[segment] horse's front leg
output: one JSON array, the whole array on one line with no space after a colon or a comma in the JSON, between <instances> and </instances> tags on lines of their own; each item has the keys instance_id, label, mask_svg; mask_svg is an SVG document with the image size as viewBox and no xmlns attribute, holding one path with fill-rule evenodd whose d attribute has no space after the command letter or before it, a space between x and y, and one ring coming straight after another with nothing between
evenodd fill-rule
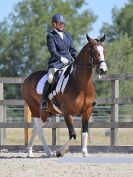
<instances>
[{"instance_id":1,"label":"horse's front leg","mask_svg":"<svg viewBox=\"0 0 133 177\"><path fill-rule=\"evenodd\" d=\"M70 115L64 115L64 118L69 131L69 139L73 139L71 138L76 139L76 134L73 124L73 117Z\"/></svg>"},{"instance_id":2,"label":"horse's front leg","mask_svg":"<svg viewBox=\"0 0 133 177\"><path fill-rule=\"evenodd\" d=\"M84 157L87 157L88 155L87 145L88 143L88 122L92 112L92 107L90 107L87 111L82 114L82 152Z\"/></svg>"},{"instance_id":3,"label":"horse's front leg","mask_svg":"<svg viewBox=\"0 0 133 177\"><path fill-rule=\"evenodd\" d=\"M65 153L66 152L68 151L72 138L75 139L76 139L76 135L75 130L73 124L73 117L70 115L64 115L64 118L69 131L69 138L62 147L58 150L57 151L56 153L57 157L63 156Z\"/></svg>"}]
</instances>

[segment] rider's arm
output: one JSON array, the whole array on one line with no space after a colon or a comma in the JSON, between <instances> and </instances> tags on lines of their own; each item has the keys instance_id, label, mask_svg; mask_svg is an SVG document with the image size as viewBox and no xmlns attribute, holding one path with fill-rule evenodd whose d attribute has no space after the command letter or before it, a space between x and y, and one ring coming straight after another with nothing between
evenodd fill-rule
<instances>
[{"instance_id":1,"label":"rider's arm","mask_svg":"<svg viewBox=\"0 0 133 177\"><path fill-rule=\"evenodd\" d=\"M77 57L78 53L73 44L72 38L70 34L71 33L68 33L70 41L70 46L69 51L71 55L74 59Z\"/></svg>"},{"instance_id":2,"label":"rider's arm","mask_svg":"<svg viewBox=\"0 0 133 177\"><path fill-rule=\"evenodd\" d=\"M47 46L50 53L52 57L54 57L59 60L61 59L61 55L58 53L56 49L54 36L52 34L48 34L47 37Z\"/></svg>"}]
</instances>

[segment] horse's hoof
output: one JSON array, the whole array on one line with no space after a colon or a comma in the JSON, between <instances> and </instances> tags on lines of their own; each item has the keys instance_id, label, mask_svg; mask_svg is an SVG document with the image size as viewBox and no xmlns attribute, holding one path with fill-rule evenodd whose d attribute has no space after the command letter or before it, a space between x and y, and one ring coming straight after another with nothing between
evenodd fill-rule
<instances>
[{"instance_id":1,"label":"horse's hoof","mask_svg":"<svg viewBox=\"0 0 133 177\"><path fill-rule=\"evenodd\" d=\"M64 155L59 151L56 152L56 157L62 157Z\"/></svg>"},{"instance_id":2,"label":"horse's hoof","mask_svg":"<svg viewBox=\"0 0 133 177\"><path fill-rule=\"evenodd\" d=\"M56 157L56 155L57 154L53 153L52 152L51 157Z\"/></svg>"},{"instance_id":3,"label":"horse's hoof","mask_svg":"<svg viewBox=\"0 0 133 177\"><path fill-rule=\"evenodd\" d=\"M27 157L30 158L34 157L33 153L28 153Z\"/></svg>"},{"instance_id":4,"label":"horse's hoof","mask_svg":"<svg viewBox=\"0 0 133 177\"><path fill-rule=\"evenodd\" d=\"M86 152L81 152L83 153L83 157L88 157L88 152L84 151Z\"/></svg>"},{"instance_id":5,"label":"horse's hoof","mask_svg":"<svg viewBox=\"0 0 133 177\"><path fill-rule=\"evenodd\" d=\"M76 133L75 132L70 134L70 139L72 139L72 137L75 141L76 139Z\"/></svg>"},{"instance_id":6,"label":"horse's hoof","mask_svg":"<svg viewBox=\"0 0 133 177\"><path fill-rule=\"evenodd\" d=\"M55 157L57 156L52 152L48 153L47 156L48 158Z\"/></svg>"}]
</instances>

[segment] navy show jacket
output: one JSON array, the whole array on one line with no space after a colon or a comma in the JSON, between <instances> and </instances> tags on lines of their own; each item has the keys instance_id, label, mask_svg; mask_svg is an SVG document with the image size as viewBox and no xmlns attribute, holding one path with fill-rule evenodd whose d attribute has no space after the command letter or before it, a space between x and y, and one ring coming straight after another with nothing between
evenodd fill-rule
<instances>
[{"instance_id":1,"label":"navy show jacket","mask_svg":"<svg viewBox=\"0 0 133 177\"><path fill-rule=\"evenodd\" d=\"M53 30L54 31L49 32L47 35L47 46L49 51L51 55L50 59L49 57L48 65L48 69L53 68L62 69L60 68L64 67L64 64L60 61L61 57L67 58L69 60L69 64L73 62L73 58L74 60L78 54L75 48L74 48L71 36L68 32L63 32L63 40L57 32Z\"/></svg>"}]
</instances>

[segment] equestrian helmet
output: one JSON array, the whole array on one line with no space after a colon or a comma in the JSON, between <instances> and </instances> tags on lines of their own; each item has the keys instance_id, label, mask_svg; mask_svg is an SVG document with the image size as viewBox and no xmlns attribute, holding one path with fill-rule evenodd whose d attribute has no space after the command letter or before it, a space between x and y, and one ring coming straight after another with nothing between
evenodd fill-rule
<instances>
[{"instance_id":1,"label":"equestrian helmet","mask_svg":"<svg viewBox=\"0 0 133 177\"><path fill-rule=\"evenodd\" d=\"M52 20L52 24L54 22L58 22L65 23L65 20L63 15L59 14L55 14L54 16L53 14Z\"/></svg>"}]
</instances>

